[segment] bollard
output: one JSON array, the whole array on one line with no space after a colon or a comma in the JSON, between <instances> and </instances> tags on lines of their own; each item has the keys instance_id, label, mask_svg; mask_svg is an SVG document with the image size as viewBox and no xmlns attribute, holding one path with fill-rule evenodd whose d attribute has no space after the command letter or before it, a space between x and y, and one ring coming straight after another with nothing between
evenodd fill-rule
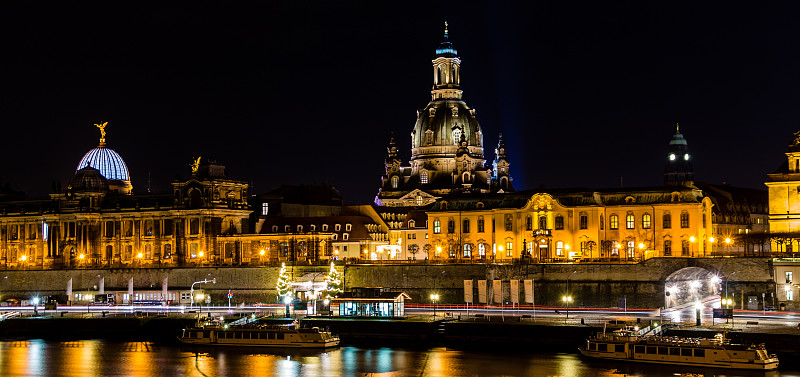
<instances>
[{"instance_id":1,"label":"bollard","mask_svg":"<svg viewBox=\"0 0 800 377\"><path fill-rule=\"evenodd\" d=\"M580 321L581 325L585 325L584 318L581 318L581 323Z\"/></svg>"}]
</instances>

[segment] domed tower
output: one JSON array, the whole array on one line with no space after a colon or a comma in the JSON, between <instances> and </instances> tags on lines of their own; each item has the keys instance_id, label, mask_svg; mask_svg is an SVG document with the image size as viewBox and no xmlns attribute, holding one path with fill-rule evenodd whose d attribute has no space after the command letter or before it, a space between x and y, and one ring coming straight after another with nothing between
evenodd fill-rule
<instances>
[{"instance_id":1,"label":"domed tower","mask_svg":"<svg viewBox=\"0 0 800 377\"><path fill-rule=\"evenodd\" d=\"M76 172L88 166L97 169L103 177L107 180L109 191L127 195L131 194L132 187L127 166L121 156L115 150L106 147L106 133L105 128L108 122L100 124L94 124L100 129L101 135L99 146L86 153L79 163Z\"/></svg>"},{"instance_id":2,"label":"domed tower","mask_svg":"<svg viewBox=\"0 0 800 377\"><path fill-rule=\"evenodd\" d=\"M682 185L691 184L694 179L694 175L692 163L692 156L690 155L687 142L680 132L679 125L676 124L676 132L670 141L666 158L666 166L664 174L664 183L667 185Z\"/></svg>"},{"instance_id":3,"label":"domed tower","mask_svg":"<svg viewBox=\"0 0 800 377\"><path fill-rule=\"evenodd\" d=\"M393 170L395 179L388 175L382 178L382 185L375 202L379 205L394 206L423 205L433 202L438 196L456 193L479 192L492 192L491 170L487 168L483 150L483 134L476 117L475 109L471 108L462 100L461 80L461 61L454 46L450 40L448 27L446 22L443 39L436 50L432 61L433 85L431 92L431 100L424 109L418 110L416 123L411 133L411 151L410 166Z\"/></svg>"}]
</instances>

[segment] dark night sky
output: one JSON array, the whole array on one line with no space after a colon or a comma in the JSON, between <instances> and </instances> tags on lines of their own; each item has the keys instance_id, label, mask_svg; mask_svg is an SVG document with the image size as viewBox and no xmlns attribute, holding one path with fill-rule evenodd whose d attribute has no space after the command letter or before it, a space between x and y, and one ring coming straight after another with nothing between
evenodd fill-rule
<instances>
[{"instance_id":1,"label":"dark night sky","mask_svg":"<svg viewBox=\"0 0 800 377\"><path fill-rule=\"evenodd\" d=\"M3 142L0 148L0 181L35 198L47 194L54 179L66 183L84 153L97 145L98 130L91 124L109 120L108 142L128 163L136 193L146 190L150 171L153 191L164 191L177 174L187 175L192 157L203 155L226 165L234 178L255 182L256 194L281 184L329 182L340 189L347 202L368 203L375 196L390 131L395 131L407 163L416 110L428 103L432 77L430 61L441 37L443 21L449 20L451 36L462 60L464 100L475 109L484 132L487 157L492 158L498 131L506 135L515 187L619 187L621 175L626 186L660 185L667 144L678 121L693 151L697 180L763 188L764 177L778 166L800 118L800 26L796 1L747 7L691 3L626 1L606 2L526 2L524 6L458 2L421 3L286 1L259 8L204 4L186 8L164 6L68 5L38 8L29 4L1 5L0 108Z\"/></svg>"}]
</instances>

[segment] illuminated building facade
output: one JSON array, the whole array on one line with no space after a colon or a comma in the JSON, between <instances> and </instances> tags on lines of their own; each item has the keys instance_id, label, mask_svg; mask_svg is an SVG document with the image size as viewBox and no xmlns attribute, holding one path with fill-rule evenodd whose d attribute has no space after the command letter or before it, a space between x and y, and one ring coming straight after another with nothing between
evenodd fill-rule
<instances>
[{"instance_id":1,"label":"illuminated building facade","mask_svg":"<svg viewBox=\"0 0 800 377\"><path fill-rule=\"evenodd\" d=\"M797 252L798 244L796 239L800 233L800 130L794 134L794 138L788 148L784 162L776 171L768 175L766 184L769 192L769 227L772 237L771 241L773 250L789 254Z\"/></svg>"},{"instance_id":2,"label":"illuminated building facade","mask_svg":"<svg viewBox=\"0 0 800 377\"><path fill-rule=\"evenodd\" d=\"M566 261L579 259L598 260L637 260L659 256L697 257L710 255L711 219L711 201L699 189L678 186L629 189L528 191L502 195L492 194L469 197L449 197L438 201L428 212L428 237L430 241L425 247L433 258L499 259L508 260L527 258L542 262Z\"/></svg>"},{"instance_id":3,"label":"illuminated building facade","mask_svg":"<svg viewBox=\"0 0 800 377\"><path fill-rule=\"evenodd\" d=\"M431 100L425 108L417 111L417 119L411 134L411 157L409 166L403 166L393 136L390 141L385 162L385 173L381 179L381 186L374 202L381 206L424 206L433 203L439 196L457 193L513 192L510 165L506 159L506 150L501 137L496 152L496 157L491 168L487 167L484 155L483 132L476 118L476 110L470 107L462 100L461 79L461 62L451 41L445 25L444 39L436 50L435 57L432 61L433 85Z\"/></svg>"},{"instance_id":4,"label":"illuminated building facade","mask_svg":"<svg viewBox=\"0 0 800 377\"><path fill-rule=\"evenodd\" d=\"M0 201L0 268L13 269L120 267L149 266L165 267L216 264L220 265L240 262L246 248L219 241L221 237L247 233L250 211L247 201L247 184L227 177L224 166L208 161L195 160L190 178L173 182L173 191L165 194L130 194L131 185L126 165L119 154L105 146L105 132L102 127L101 145L86 154L66 189L53 192L48 200Z\"/></svg>"}]
</instances>

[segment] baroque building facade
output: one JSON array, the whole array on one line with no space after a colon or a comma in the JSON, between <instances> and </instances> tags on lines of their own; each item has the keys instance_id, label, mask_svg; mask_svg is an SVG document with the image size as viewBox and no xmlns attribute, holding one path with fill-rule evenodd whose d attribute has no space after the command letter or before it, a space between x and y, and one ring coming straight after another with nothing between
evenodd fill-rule
<instances>
[{"instance_id":1,"label":"baroque building facade","mask_svg":"<svg viewBox=\"0 0 800 377\"><path fill-rule=\"evenodd\" d=\"M4 201L0 203L0 268L11 269L46 268L85 268L104 267L108 268L156 266L161 267L233 263L237 257L221 241L221 237L247 233L250 210L247 200L247 183L227 178L224 166L208 161L203 162L198 158L193 166L190 178L173 182L173 192L162 194L133 194L127 166L118 153L105 146L105 132L102 127L101 145L85 155L65 190L55 190L47 200Z\"/></svg>"},{"instance_id":2,"label":"baroque building facade","mask_svg":"<svg viewBox=\"0 0 800 377\"><path fill-rule=\"evenodd\" d=\"M431 92L431 100L425 108L417 111L417 119L411 134L411 156L409 166L403 166L394 137L390 140L385 161L385 173L381 179L381 186L374 202L381 206L424 206L432 203L441 196L459 193L509 192L514 191L505 149L501 136L491 168L487 167L484 151L483 132L477 120L475 109L468 106L462 99L461 78L461 61L449 37L446 24L444 35L432 61L433 85Z\"/></svg>"}]
</instances>

